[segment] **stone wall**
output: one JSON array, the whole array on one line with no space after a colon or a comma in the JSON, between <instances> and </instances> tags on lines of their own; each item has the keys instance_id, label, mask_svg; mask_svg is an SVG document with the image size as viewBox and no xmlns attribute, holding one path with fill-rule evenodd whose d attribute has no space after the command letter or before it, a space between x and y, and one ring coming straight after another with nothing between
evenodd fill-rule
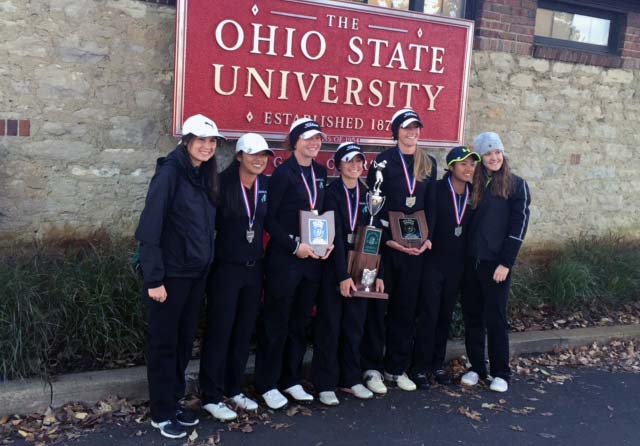
<instances>
[{"instance_id":1,"label":"stone wall","mask_svg":"<svg viewBox=\"0 0 640 446\"><path fill-rule=\"evenodd\" d=\"M0 242L80 236L101 229L129 237L135 227L157 156L167 153L175 143L170 133L173 86L173 56L175 8L132 0L0 0L0 129ZM514 171L529 180L533 195L532 222L527 245L543 246L582 233L603 234L609 231L640 238L640 178L637 166L640 142L640 71L607 68L550 61L517 54L480 50L474 52L468 106L467 141L480 131L493 130L502 134ZM231 143L220 151L221 165L231 158ZM433 151L442 167L444 152Z\"/></svg>"}]
</instances>

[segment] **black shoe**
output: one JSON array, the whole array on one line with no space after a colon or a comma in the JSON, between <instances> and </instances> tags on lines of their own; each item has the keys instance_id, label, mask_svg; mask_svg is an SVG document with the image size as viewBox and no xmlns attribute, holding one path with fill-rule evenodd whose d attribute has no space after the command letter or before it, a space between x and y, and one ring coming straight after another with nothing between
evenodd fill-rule
<instances>
[{"instance_id":1,"label":"black shoe","mask_svg":"<svg viewBox=\"0 0 640 446\"><path fill-rule=\"evenodd\" d=\"M162 436L172 439L177 439L186 437L187 433L184 427L179 423L175 420L167 420L162 422L157 422L151 421L152 427L159 429Z\"/></svg>"},{"instance_id":2,"label":"black shoe","mask_svg":"<svg viewBox=\"0 0 640 446\"><path fill-rule=\"evenodd\" d=\"M434 372L434 378L437 383L443 385L448 385L452 384L452 380L450 375L444 370L443 369L439 369Z\"/></svg>"},{"instance_id":3,"label":"black shoe","mask_svg":"<svg viewBox=\"0 0 640 446\"><path fill-rule=\"evenodd\" d=\"M416 385L417 389L427 390L430 388L430 384L427 375L423 373L412 374L411 379Z\"/></svg>"},{"instance_id":4,"label":"black shoe","mask_svg":"<svg viewBox=\"0 0 640 446\"><path fill-rule=\"evenodd\" d=\"M185 409L179 409L176 413L176 419L179 424L183 426L194 426L198 424L199 420L195 412Z\"/></svg>"}]
</instances>

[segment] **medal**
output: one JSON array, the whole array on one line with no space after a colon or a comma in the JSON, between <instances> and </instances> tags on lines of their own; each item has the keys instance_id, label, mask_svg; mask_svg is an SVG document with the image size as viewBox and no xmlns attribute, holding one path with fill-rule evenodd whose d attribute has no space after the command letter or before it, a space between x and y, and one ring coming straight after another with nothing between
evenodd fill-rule
<instances>
[{"instance_id":1,"label":"medal","mask_svg":"<svg viewBox=\"0 0 640 446\"><path fill-rule=\"evenodd\" d=\"M455 218L456 222L456 226L454 230L454 236L459 237L462 233L462 222L464 215L466 211L469 193L468 185L465 183L465 193L464 202L461 207L459 206L457 194L456 194L451 181L451 176L447 177L450 190L452 195L454 211Z\"/></svg>"},{"instance_id":2,"label":"medal","mask_svg":"<svg viewBox=\"0 0 640 446\"><path fill-rule=\"evenodd\" d=\"M253 226L257 209L258 203L258 199L259 181L257 175L254 182L254 207L252 211L247 194L244 186L240 180L240 186L242 194L243 199L247 213L248 218L249 228L246 232L246 238L248 243L251 244L255 237L255 231L253 230Z\"/></svg>"},{"instance_id":3,"label":"medal","mask_svg":"<svg viewBox=\"0 0 640 446\"><path fill-rule=\"evenodd\" d=\"M406 206L410 208L416 204L416 198L414 195L413 197L416 186L416 179L410 175L405 162L404 157L402 153L398 147L399 156L401 161L406 182L409 194L405 201Z\"/></svg>"},{"instance_id":4,"label":"medal","mask_svg":"<svg viewBox=\"0 0 640 446\"><path fill-rule=\"evenodd\" d=\"M317 188L315 172L314 173L313 165L311 165L311 174L313 186L313 194L309 186L306 178L301 167L301 172L300 172L303 183L307 192L309 201L310 209L313 212L317 215L317 210L315 210L317 198Z\"/></svg>"},{"instance_id":5,"label":"medal","mask_svg":"<svg viewBox=\"0 0 640 446\"><path fill-rule=\"evenodd\" d=\"M347 235L347 242L350 244L354 244L355 242L355 233L350 233L348 234Z\"/></svg>"},{"instance_id":6,"label":"medal","mask_svg":"<svg viewBox=\"0 0 640 446\"><path fill-rule=\"evenodd\" d=\"M358 216L358 205L360 198L359 184L356 183L355 203L353 205L351 199L347 186L343 183L347 205L347 208L349 220L349 225L351 230L351 234L349 236L353 235L357 224ZM353 243L352 241L348 240L349 243Z\"/></svg>"}]
</instances>

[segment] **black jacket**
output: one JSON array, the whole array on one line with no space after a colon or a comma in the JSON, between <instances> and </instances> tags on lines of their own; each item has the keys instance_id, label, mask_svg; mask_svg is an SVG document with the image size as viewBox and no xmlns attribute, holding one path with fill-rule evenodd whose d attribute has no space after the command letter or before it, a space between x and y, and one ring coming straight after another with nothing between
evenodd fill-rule
<instances>
[{"instance_id":1,"label":"black jacket","mask_svg":"<svg viewBox=\"0 0 640 446\"><path fill-rule=\"evenodd\" d=\"M304 210L310 210L309 198L301 177L301 168L293 154L288 159L275 169L269 181L266 227L270 235L269 249L277 248L291 254L296 250L296 241L289 236L300 236L300 224L299 211ZM327 173L324 167L313 161L312 166L316 176L317 193L316 208L320 213L324 212L324 198L326 185Z\"/></svg>"},{"instance_id":2,"label":"black jacket","mask_svg":"<svg viewBox=\"0 0 640 446\"><path fill-rule=\"evenodd\" d=\"M514 264L528 227L530 213L529 208L531 198L528 185L522 178L514 175L513 188L507 199L492 195L490 187L486 188L484 196L474 214L471 224L469 239L469 255L478 260L490 260L511 268Z\"/></svg>"},{"instance_id":3,"label":"black jacket","mask_svg":"<svg viewBox=\"0 0 640 446\"><path fill-rule=\"evenodd\" d=\"M217 230L216 241L216 262L243 263L258 260L263 257L263 236L264 222L267 210L267 193L268 177L259 174L258 181L258 202L257 207L254 203L255 196L253 187L249 190L245 189L251 210L255 210L255 216L253 225L254 237L251 243L247 241L246 232L249 228L249 221L242 194L238 163L234 161L220 176L221 197L217 208L216 225Z\"/></svg>"},{"instance_id":4,"label":"black jacket","mask_svg":"<svg viewBox=\"0 0 640 446\"><path fill-rule=\"evenodd\" d=\"M462 231L459 237L454 234L457 223L453 201L448 179L448 173L443 178L437 181L435 186L436 192L436 212L438 217L435 226L430 228L433 246L431 252L425 259L428 263L442 271L452 268L460 268L465 258L470 224L472 217L472 210L471 201L472 189L471 184L467 184L469 191L466 209L461 222ZM457 198L460 204L464 203L464 194Z\"/></svg>"},{"instance_id":5,"label":"black jacket","mask_svg":"<svg viewBox=\"0 0 640 446\"><path fill-rule=\"evenodd\" d=\"M158 159L155 173L151 181L135 237L140 243L140 259L145 285L151 289L162 285L165 277L201 278L207 274L214 255L214 232L216 209L210 197L208 184L212 181L205 175L207 164L195 169L191 163L184 145L180 145L166 157Z\"/></svg>"},{"instance_id":6,"label":"black jacket","mask_svg":"<svg viewBox=\"0 0 640 446\"><path fill-rule=\"evenodd\" d=\"M348 210L347 199L344 188L344 184L341 178L337 178L327 187L325 199L325 211L334 210L335 232L334 250L329 259L330 264L335 270L335 274L339 282L350 277L348 270L348 251L354 249L354 244L348 242L348 235L351 231ZM371 215L368 211L366 204L366 195L368 188L359 180L360 195L360 199L358 203L358 217L355 229L357 233L358 228L369 224ZM382 279L382 271L379 271L377 277ZM381 246L384 246L385 240L381 240ZM376 225L377 217L374 221L374 225Z\"/></svg>"},{"instance_id":7,"label":"black jacket","mask_svg":"<svg viewBox=\"0 0 640 446\"><path fill-rule=\"evenodd\" d=\"M437 164L435 159L430 156L432 167L430 176L422 181L416 181L416 186L413 195L417 198L414 207L407 207L405 201L409 194L401 159L401 153L397 146L380 153L376 158L376 162L388 161L383 172L382 194L385 198L385 205L378 215L380 219L388 221L388 211L397 211L409 214L424 210L429 230L428 240L432 240L431 232L436 223L436 203L435 186L437 175ZM367 181L369 188L373 188L376 180L375 176L376 170L372 165L369 169ZM414 156L405 156L407 170L411 173L413 172L413 162ZM386 237L391 238L390 232L387 231Z\"/></svg>"}]
</instances>

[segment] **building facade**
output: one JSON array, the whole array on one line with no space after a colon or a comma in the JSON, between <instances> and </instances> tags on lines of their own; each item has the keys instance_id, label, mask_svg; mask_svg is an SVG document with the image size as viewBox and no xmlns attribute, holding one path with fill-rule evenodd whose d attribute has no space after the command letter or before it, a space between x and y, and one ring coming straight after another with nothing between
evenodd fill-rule
<instances>
[{"instance_id":1,"label":"building facade","mask_svg":"<svg viewBox=\"0 0 640 446\"><path fill-rule=\"evenodd\" d=\"M125 237L132 235L157 158L171 150L177 141L170 135L173 83L175 2L171 0L146 1L136 0L4 0L0 2L0 132L0 244L64 237L82 237L99 229ZM387 6L474 19L475 37L467 110L466 140L469 144L477 133L490 130L501 133L515 172L529 180L533 197L532 216L528 246L546 247L582 233L598 235L613 233L634 238L640 237L640 170L636 165L640 144L640 4L632 0L380 0ZM222 165L231 158L233 141L221 149ZM432 150L442 167L444 152Z\"/></svg>"}]
</instances>

